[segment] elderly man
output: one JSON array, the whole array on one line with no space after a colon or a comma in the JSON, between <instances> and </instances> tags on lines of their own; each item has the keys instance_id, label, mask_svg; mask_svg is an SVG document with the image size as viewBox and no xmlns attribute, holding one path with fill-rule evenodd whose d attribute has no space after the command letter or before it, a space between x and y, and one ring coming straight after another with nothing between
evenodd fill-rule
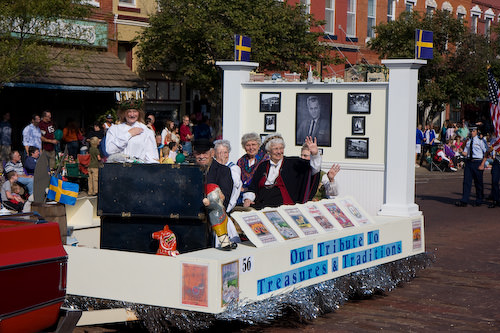
<instances>
[{"instance_id":1,"label":"elderly man","mask_svg":"<svg viewBox=\"0 0 500 333\"><path fill-rule=\"evenodd\" d=\"M33 146L39 148L37 149L42 149L41 132L39 127L40 117L36 114L32 115L31 123L23 129L22 136L23 134L23 144L27 156L29 153L29 147Z\"/></svg>"},{"instance_id":2,"label":"elderly man","mask_svg":"<svg viewBox=\"0 0 500 333\"><path fill-rule=\"evenodd\" d=\"M233 188L233 183L231 171L228 167L218 162L214 158L213 144L207 139L200 139L193 142L193 154L197 165L201 166L204 172L205 179L204 180L204 184L210 184L210 183L218 185L224 196L224 207L228 207Z\"/></svg>"},{"instance_id":3,"label":"elderly man","mask_svg":"<svg viewBox=\"0 0 500 333\"><path fill-rule=\"evenodd\" d=\"M221 164L226 166L230 168L233 182L233 186L231 196L226 211L230 212L235 206L241 191L242 186L241 173L241 169L234 163L229 161L229 154L231 150L231 146L229 140L218 140L214 142L215 150L215 160Z\"/></svg>"},{"instance_id":4,"label":"elderly man","mask_svg":"<svg viewBox=\"0 0 500 333\"><path fill-rule=\"evenodd\" d=\"M257 209L268 207L277 207L284 204L286 205L306 202L312 199L317 190L319 179L319 175L321 164L321 157L318 153L317 141L308 136L305 140L311 154L311 158L309 161L296 157L285 157L284 154L285 143L281 135L277 134L266 139L266 149L270 155L270 160L261 163L255 172L251 183L248 190L244 195L244 207L252 206Z\"/></svg>"},{"instance_id":5,"label":"elderly man","mask_svg":"<svg viewBox=\"0 0 500 333\"><path fill-rule=\"evenodd\" d=\"M319 100L317 96L309 96L306 101L308 114L308 118L299 125L296 136L296 141L300 143L304 141L307 136L317 138L317 145L328 146L330 142L330 129L329 127L330 123L328 119L321 119L321 106Z\"/></svg>"},{"instance_id":6,"label":"elderly man","mask_svg":"<svg viewBox=\"0 0 500 333\"><path fill-rule=\"evenodd\" d=\"M4 170L6 174L11 171L15 171L18 176L18 182L26 186L30 195L33 193L33 176L29 175L26 175L23 165L21 161L21 155L16 149L9 154L10 161L6 163Z\"/></svg>"}]
</instances>

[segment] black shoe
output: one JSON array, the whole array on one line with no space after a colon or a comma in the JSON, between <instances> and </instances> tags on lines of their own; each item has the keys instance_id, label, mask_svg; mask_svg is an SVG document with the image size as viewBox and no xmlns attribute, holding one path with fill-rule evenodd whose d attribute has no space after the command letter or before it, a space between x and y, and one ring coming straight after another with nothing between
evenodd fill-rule
<instances>
[{"instance_id":1,"label":"black shoe","mask_svg":"<svg viewBox=\"0 0 500 333\"><path fill-rule=\"evenodd\" d=\"M500 206L499 202L495 201L494 201L488 205L488 208L495 208L496 206Z\"/></svg>"},{"instance_id":2,"label":"black shoe","mask_svg":"<svg viewBox=\"0 0 500 333\"><path fill-rule=\"evenodd\" d=\"M457 201L456 203L455 201L455 206L460 207L466 207L467 205L468 204L462 201Z\"/></svg>"}]
</instances>

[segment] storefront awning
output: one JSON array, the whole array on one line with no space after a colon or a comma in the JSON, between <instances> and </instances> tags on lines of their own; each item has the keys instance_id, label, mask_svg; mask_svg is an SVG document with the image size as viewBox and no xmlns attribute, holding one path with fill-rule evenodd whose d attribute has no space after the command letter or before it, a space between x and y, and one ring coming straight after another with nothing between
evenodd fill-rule
<instances>
[{"instance_id":1,"label":"storefront awning","mask_svg":"<svg viewBox=\"0 0 500 333\"><path fill-rule=\"evenodd\" d=\"M107 91L111 92L143 89L147 87L144 81L127 66L121 62L119 58L112 54L107 52L86 51L72 50L64 50L74 56L74 64L68 65L59 65L53 66L45 76L32 78L28 80L22 80L5 84L6 86L17 87L49 89L60 90L93 91Z\"/></svg>"}]
</instances>

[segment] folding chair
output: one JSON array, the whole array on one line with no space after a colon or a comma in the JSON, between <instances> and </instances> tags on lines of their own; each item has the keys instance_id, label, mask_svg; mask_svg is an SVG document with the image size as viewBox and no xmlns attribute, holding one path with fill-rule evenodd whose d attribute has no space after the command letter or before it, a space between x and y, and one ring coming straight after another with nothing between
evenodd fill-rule
<instances>
[{"instance_id":1,"label":"folding chair","mask_svg":"<svg viewBox=\"0 0 500 333\"><path fill-rule=\"evenodd\" d=\"M438 171L442 172L446 171L448 165L447 161L437 161L436 159L436 155L438 148L437 146L433 146L430 152L430 156L428 160L429 164L429 170L432 171L438 170Z\"/></svg>"}]
</instances>

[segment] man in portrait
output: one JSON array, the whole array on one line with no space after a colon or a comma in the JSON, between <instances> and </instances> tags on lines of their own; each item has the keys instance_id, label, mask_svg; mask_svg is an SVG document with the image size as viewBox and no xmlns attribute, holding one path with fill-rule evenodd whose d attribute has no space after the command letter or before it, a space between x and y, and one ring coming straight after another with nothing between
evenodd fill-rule
<instances>
[{"instance_id":1,"label":"man in portrait","mask_svg":"<svg viewBox=\"0 0 500 333\"><path fill-rule=\"evenodd\" d=\"M330 137L331 133L330 128L331 126L330 119L326 118L322 118L322 110L325 106L320 103L320 98L315 95L308 95L306 101L306 107L304 110L302 105L300 105L298 100L297 112L296 139L296 145L302 145L306 137L311 136L309 137L317 138L317 146L330 146Z\"/></svg>"}]
</instances>

